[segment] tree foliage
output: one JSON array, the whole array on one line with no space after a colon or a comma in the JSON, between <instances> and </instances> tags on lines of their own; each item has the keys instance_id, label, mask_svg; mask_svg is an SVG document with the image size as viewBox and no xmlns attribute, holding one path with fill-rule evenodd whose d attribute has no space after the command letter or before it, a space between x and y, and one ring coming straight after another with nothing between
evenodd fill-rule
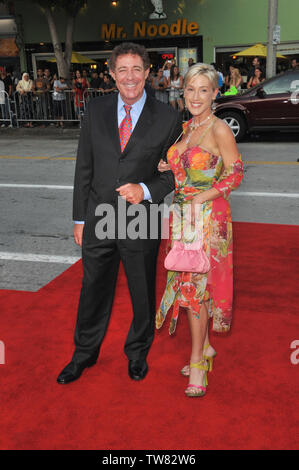
<instances>
[{"instance_id":1,"label":"tree foliage","mask_svg":"<svg viewBox=\"0 0 299 470\"><path fill-rule=\"evenodd\" d=\"M29 0L34 4L41 9L47 20L57 64L58 71L59 75L68 78L70 70L70 66L73 46L73 36L75 20L81 10L87 7L87 0ZM55 15L56 11L61 17L61 13L64 13L66 19L65 36L64 42L65 46L63 51L61 38L59 36L55 20ZM28 4L28 0L24 0Z\"/></svg>"},{"instance_id":2,"label":"tree foliage","mask_svg":"<svg viewBox=\"0 0 299 470\"><path fill-rule=\"evenodd\" d=\"M51 9L53 13L56 10L60 10L64 11L67 15L73 16L75 18L77 16L81 9L87 5L87 0L31 0L32 2L37 4L43 9Z\"/></svg>"}]
</instances>

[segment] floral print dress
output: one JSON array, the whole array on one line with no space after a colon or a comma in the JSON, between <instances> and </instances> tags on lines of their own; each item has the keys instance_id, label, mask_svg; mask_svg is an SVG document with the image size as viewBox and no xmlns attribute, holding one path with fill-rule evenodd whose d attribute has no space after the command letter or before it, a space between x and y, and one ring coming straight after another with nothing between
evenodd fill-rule
<instances>
[{"instance_id":1,"label":"floral print dress","mask_svg":"<svg viewBox=\"0 0 299 470\"><path fill-rule=\"evenodd\" d=\"M186 149L180 156L175 143L169 150L167 156L168 162L175 177L175 190L172 208L170 215L170 240L181 239L185 242L190 242L188 222L185 215L189 211L182 211L183 217L176 217L175 211L186 208L186 204L190 204L195 195L211 188L217 189L221 196L212 201L208 201L201 205L203 226L203 245L206 253L210 260L211 269L207 274L168 271L166 288L156 315L156 328L161 328L169 309L173 307L169 330L170 334L175 332L180 307L189 308L193 315L199 318L200 309L203 301L209 301L209 317L213 317L213 331L220 332L226 332L230 329L232 318L233 280L233 251L232 224L229 197L230 192L239 186L243 177L243 166L241 157L227 168L225 170L221 156L213 155L199 145ZM182 126L185 133L191 121ZM212 123L216 121L216 117Z\"/></svg>"}]
</instances>

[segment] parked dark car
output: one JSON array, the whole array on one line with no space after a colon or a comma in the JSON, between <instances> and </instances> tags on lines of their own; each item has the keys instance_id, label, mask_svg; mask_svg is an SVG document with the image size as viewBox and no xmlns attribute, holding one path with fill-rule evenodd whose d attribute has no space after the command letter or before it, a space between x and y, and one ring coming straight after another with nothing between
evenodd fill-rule
<instances>
[{"instance_id":1,"label":"parked dark car","mask_svg":"<svg viewBox=\"0 0 299 470\"><path fill-rule=\"evenodd\" d=\"M231 96L226 96L219 97L216 101L216 107L215 114L219 117L226 121L233 131L237 141L242 140L246 133L250 133L255 131L292 130L299 130L299 70L286 72L271 78L256 86L248 90L243 91L239 94Z\"/></svg>"}]
</instances>

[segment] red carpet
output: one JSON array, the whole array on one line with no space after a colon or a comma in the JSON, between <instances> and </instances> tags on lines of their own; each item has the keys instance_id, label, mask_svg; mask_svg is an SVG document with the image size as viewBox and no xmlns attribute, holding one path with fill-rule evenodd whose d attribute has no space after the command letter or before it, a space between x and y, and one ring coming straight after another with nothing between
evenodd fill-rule
<instances>
[{"instance_id":1,"label":"red carpet","mask_svg":"<svg viewBox=\"0 0 299 470\"><path fill-rule=\"evenodd\" d=\"M235 255L235 306L232 332L227 337L213 336L212 342L218 352L213 372L209 374L209 387L205 398L189 399L184 396L185 379L178 373L189 357L189 336L185 314L181 313L176 336L169 338L167 325L157 334L148 358L150 370L146 379L139 383L132 382L127 375L127 360L123 352L123 346L132 314L126 282L121 268L111 323L103 345L100 358L96 366L84 372L80 380L67 386L58 386L56 376L71 357L73 349L72 339L81 279L81 262L77 263L37 293L0 291L1 321L0 340L6 344L6 364L0 366L1 390L0 413L0 449L182 449L298 449L298 383L299 367L290 362L290 343L299 338L298 304L299 227L241 223L234 223ZM157 282L157 301L161 299L165 276L162 261L164 255L161 251Z\"/></svg>"}]
</instances>

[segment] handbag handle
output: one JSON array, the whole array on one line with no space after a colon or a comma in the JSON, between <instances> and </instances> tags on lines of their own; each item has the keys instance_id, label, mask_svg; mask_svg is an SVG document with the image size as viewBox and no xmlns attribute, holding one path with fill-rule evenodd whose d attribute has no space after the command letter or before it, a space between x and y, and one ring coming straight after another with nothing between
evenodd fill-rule
<instances>
[{"instance_id":1,"label":"handbag handle","mask_svg":"<svg viewBox=\"0 0 299 470\"><path fill-rule=\"evenodd\" d=\"M199 234L199 240L202 246L203 244L203 227L204 229L203 222L203 211L202 204L198 205L195 205L195 221L194 228L197 229L197 233Z\"/></svg>"},{"instance_id":2,"label":"handbag handle","mask_svg":"<svg viewBox=\"0 0 299 470\"><path fill-rule=\"evenodd\" d=\"M200 205L200 225L198 228L198 232L200 235L200 241L202 247L203 245L203 212L202 205ZM183 134L184 132L184 130L182 130L182 131L178 137L172 145L175 145L179 140ZM208 129L213 125L216 120L216 118L214 118ZM195 212L195 222L194 226L196 229L196 222L197 218L196 216L197 214Z\"/></svg>"},{"instance_id":3,"label":"handbag handle","mask_svg":"<svg viewBox=\"0 0 299 470\"><path fill-rule=\"evenodd\" d=\"M181 133L172 145L174 145L178 142L181 137L183 133L183 130Z\"/></svg>"},{"instance_id":4,"label":"handbag handle","mask_svg":"<svg viewBox=\"0 0 299 470\"><path fill-rule=\"evenodd\" d=\"M203 246L203 227L204 229L203 220L203 209L201 204L195 206L195 222L192 229L192 235L197 234L198 234L198 240ZM187 219L185 219L184 215L182 213L183 209L181 206L181 217L183 217L183 220L188 220L188 223L191 222L191 204L189 204L184 207L186 207L188 212L190 212L185 215L187 215ZM191 243L195 243L194 241L192 242L188 242Z\"/></svg>"}]
</instances>

